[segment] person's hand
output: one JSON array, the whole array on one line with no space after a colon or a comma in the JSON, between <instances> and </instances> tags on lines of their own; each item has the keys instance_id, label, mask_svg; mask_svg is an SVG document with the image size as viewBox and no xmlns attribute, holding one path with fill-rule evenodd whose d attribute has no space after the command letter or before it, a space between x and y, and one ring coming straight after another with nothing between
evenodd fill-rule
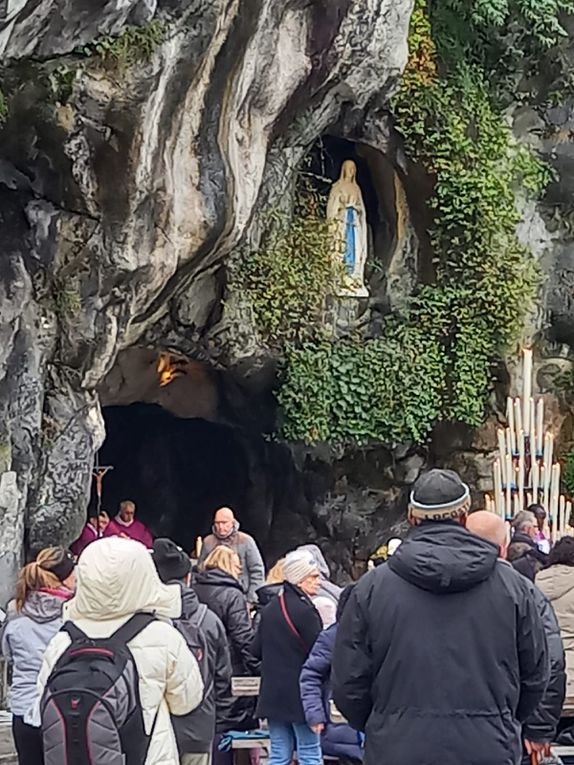
<instances>
[{"instance_id":1,"label":"person's hand","mask_svg":"<svg viewBox=\"0 0 574 765\"><path fill-rule=\"evenodd\" d=\"M310 726L312 731L317 735L321 735L324 730L325 727L323 723L321 723L311 726Z\"/></svg>"},{"instance_id":2,"label":"person's hand","mask_svg":"<svg viewBox=\"0 0 574 765\"><path fill-rule=\"evenodd\" d=\"M550 744L546 742L536 742L525 739L524 743L526 750L529 755L536 754L542 755L546 755L550 753Z\"/></svg>"}]
</instances>

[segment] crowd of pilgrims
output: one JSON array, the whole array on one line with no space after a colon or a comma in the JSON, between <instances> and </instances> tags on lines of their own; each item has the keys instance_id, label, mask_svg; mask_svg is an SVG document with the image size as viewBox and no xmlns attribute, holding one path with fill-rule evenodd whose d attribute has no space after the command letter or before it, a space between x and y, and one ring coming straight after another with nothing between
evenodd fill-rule
<instances>
[{"instance_id":1,"label":"crowd of pilgrims","mask_svg":"<svg viewBox=\"0 0 574 765\"><path fill-rule=\"evenodd\" d=\"M574 539L566 536L551 547L545 532L545 512L538 505L516 515L511 529L494 513L470 511L470 491L455 472L435 469L421 475L411 490L408 512L409 530L402 543L395 539L360 581L342 588L331 581L328 565L318 546L309 543L287 553L267 573L256 541L241 530L231 508L219 508L196 562L171 539L155 538L137 518L134 502L123 502L115 519L102 512L91 517L72 548L47 547L22 569L2 627L0 651L11 667L10 705L14 740L20 765L80 765L78 739L48 713L56 708L62 667L70 669L74 653L101 651L105 641L123 635L137 674L137 693L145 747L117 762L140 765L232 765L235 741L243 739L245 757L254 765L262 758L261 737L270 738L269 765L291 765L296 750L300 765L319 765L326 756L345 764L388 765L514 765L552 761L551 742L574 742L573 731L561 715L567 690L574 695ZM106 757L86 719L81 737L94 765L116 761ZM258 696L233 694L232 678L261 678Z\"/></svg>"}]
</instances>

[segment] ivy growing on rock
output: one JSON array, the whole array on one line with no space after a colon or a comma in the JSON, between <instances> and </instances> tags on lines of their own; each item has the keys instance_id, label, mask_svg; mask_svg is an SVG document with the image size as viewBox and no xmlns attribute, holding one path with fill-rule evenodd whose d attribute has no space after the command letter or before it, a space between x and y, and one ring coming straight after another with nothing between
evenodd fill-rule
<instances>
[{"instance_id":1,"label":"ivy growing on rock","mask_svg":"<svg viewBox=\"0 0 574 765\"><path fill-rule=\"evenodd\" d=\"M106 64L122 68L131 67L138 63L148 61L165 38L166 24L158 19L141 26L127 26L120 35L114 36L110 35L97 38L94 42L83 47L80 52L86 56L97 56Z\"/></svg>"},{"instance_id":2,"label":"ivy growing on rock","mask_svg":"<svg viewBox=\"0 0 574 765\"><path fill-rule=\"evenodd\" d=\"M325 342L290 350L285 365L285 379L278 394L283 414L282 433L288 439L293 440L366 443L373 440L398 441L409 439L421 441L440 415L440 403L445 384L445 361L443 351L437 340L416 327L390 321L385 337L366 342L356 341Z\"/></svg>"},{"instance_id":3,"label":"ivy growing on rock","mask_svg":"<svg viewBox=\"0 0 574 765\"><path fill-rule=\"evenodd\" d=\"M499 105L497 80L488 69L490 58L511 38L529 46L528 53L546 48L562 34L558 14L574 3L569 0L548 0L534 5L528 0L447 0L443 3L417 0L411 23L409 61L402 84L392 103L397 130L402 134L408 160L425 168L433 190L428 203L433 215L429 233L435 262L435 282L420 288L404 315L387 319L381 338L364 341L326 342L291 348L287 354L283 383L278 394L282 410L284 436L292 440L350 442L423 440L437 420L449 419L477 426L483 420L492 384L492 366L519 335L537 289L538 273L533 257L517 240L517 195L533 197L541 193L549 179L547 170L527 149L516 144Z\"/></svg>"},{"instance_id":4,"label":"ivy growing on rock","mask_svg":"<svg viewBox=\"0 0 574 765\"><path fill-rule=\"evenodd\" d=\"M310 340L320 340L324 333L326 303L329 295L334 294L342 281L343 269L333 252L333 237L326 220L317 213L313 197L305 196L304 211L290 218L276 211L268 213L265 220L266 233L260 247L245 254L237 274L239 288L244 290L252 309L254 321L264 343L281 352Z\"/></svg>"}]
</instances>

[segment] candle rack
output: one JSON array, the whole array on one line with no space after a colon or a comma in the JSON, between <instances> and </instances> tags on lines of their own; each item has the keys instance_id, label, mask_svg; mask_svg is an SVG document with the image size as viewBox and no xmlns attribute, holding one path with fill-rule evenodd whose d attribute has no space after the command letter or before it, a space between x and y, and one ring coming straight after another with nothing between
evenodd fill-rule
<instances>
[{"instance_id":1,"label":"candle rack","mask_svg":"<svg viewBox=\"0 0 574 765\"><path fill-rule=\"evenodd\" d=\"M498 453L493 464L493 492L485 495L485 508L500 515L503 519L509 521L520 511L535 503L540 504L545 508L553 542L562 536L573 532L570 523L572 504L560 491L561 466L559 462L554 460L554 436L545 426L544 400L541 396L536 399L532 396L533 367L532 362L532 349L524 348L523 354L522 396L507 398L506 427L497 429Z\"/></svg>"}]
</instances>

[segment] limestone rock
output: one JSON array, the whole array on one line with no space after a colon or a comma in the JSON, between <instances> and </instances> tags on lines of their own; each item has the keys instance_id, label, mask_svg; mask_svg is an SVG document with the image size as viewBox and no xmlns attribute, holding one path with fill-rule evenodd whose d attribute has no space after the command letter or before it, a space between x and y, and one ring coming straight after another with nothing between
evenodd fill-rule
<instances>
[{"instance_id":1,"label":"limestone rock","mask_svg":"<svg viewBox=\"0 0 574 765\"><path fill-rule=\"evenodd\" d=\"M105 0L100 3L9 0L0 33L9 111L0 151L0 192L2 263L0 267L0 453L8 512L0 518L0 554L3 583L19 561L25 526L32 548L51 542L69 543L83 523L94 457L104 437L98 392L120 353L153 337L157 350L181 338L185 352L224 368L258 356L240 342L219 352L211 332L223 290L216 274L240 243L255 235L259 211L279 201L287 206L297 164L322 133L339 122L344 111L360 111L377 99L382 105L397 82L407 57L407 32L413 0L315 0L309 3L275 0L254 4L248 0ZM129 25L144 27L152 20L161 22L165 38L133 66L94 55L94 45L102 35L119 35ZM268 376L269 364L264 359L259 367Z\"/></svg>"}]
</instances>

